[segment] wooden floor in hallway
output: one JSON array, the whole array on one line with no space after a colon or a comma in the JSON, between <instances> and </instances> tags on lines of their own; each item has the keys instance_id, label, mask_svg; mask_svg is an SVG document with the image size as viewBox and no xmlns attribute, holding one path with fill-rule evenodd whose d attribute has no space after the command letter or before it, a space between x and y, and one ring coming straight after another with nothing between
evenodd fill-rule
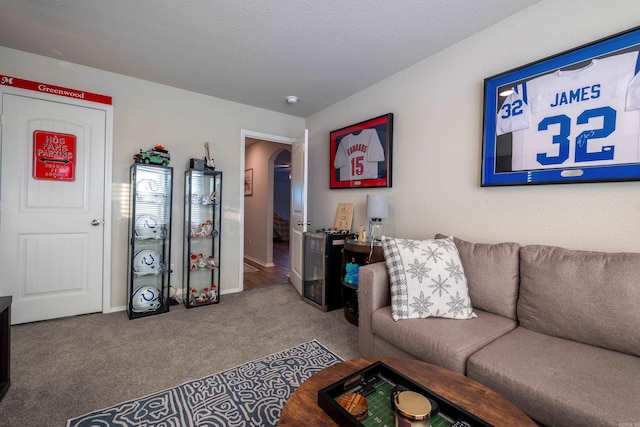
<instances>
[{"instance_id":1,"label":"wooden floor in hallway","mask_svg":"<svg viewBox=\"0 0 640 427\"><path fill-rule=\"evenodd\" d=\"M273 241L273 259L274 267L264 267L251 262L246 262L259 270L257 272L244 272L244 290L249 290L272 285L283 284L289 283L289 241Z\"/></svg>"}]
</instances>

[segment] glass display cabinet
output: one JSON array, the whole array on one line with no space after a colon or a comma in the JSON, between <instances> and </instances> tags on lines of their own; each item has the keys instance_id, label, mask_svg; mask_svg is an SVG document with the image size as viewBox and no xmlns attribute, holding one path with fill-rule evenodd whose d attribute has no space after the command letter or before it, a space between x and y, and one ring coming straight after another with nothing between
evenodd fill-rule
<instances>
[{"instance_id":1,"label":"glass display cabinet","mask_svg":"<svg viewBox=\"0 0 640 427\"><path fill-rule=\"evenodd\" d=\"M220 297L220 244L222 172L209 170L188 169L185 173L184 235L183 299L185 306L188 308L219 303Z\"/></svg>"},{"instance_id":2,"label":"glass display cabinet","mask_svg":"<svg viewBox=\"0 0 640 427\"><path fill-rule=\"evenodd\" d=\"M168 299L169 295L172 187L173 169L168 167L135 163L130 168L131 177L130 196L130 241L128 258L127 311L130 319L162 313L169 311Z\"/></svg>"}]
</instances>

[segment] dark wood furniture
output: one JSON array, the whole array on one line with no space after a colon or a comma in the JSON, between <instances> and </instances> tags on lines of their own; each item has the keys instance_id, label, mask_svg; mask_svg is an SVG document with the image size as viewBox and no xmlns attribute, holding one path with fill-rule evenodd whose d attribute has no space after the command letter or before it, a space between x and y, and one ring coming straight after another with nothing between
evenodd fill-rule
<instances>
[{"instance_id":1,"label":"dark wood furniture","mask_svg":"<svg viewBox=\"0 0 640 427\"><path fill-rule=\"evenodd\" d=\"M342 255L345 239L353 235L342 232L333 232L317 231L304 233L303 256L303 291L302 296L304 301L325 312L344 307L341 281Z\"/></svg>"},{"instance_id":2,"label":"dark wood furniture","mask_svg":"<svg viewBox=\"0 0 640 427\"><path fill-rule=\"evenodd\" d=\"M352 239L346 239L343 250L342 265L342 298L344 302L344 310L345 318L351 323L357 326L359 321L357 291L357 286L344 281L346 271L345 267L347 263L355 263L362 266L372 263L383 262L384 258L383 250L381 241L374 241L372 246L372 241L359 241Z\"/></svg>"},{"instance_id":3,"label":"dark wood furniture","mask_svg":"<svg viewBox=\"0 0 640 427\"><path fill-rule=\"evenodd\" d=\"M318 406L318 391L377 361L381 361L454 403L493 425L497 427L502 426L536 427L538 425L514 405L495 392L475 381L455 372L430 364L415 360L384 358L362 358L342 362L327 368L312 376L298 387L285 404L278 425L283 427L290 426L311 425L319 427L338 425Z\"/></svg>"},{"instance_id":4,"label":"dark wood furniture","mask_svg":"<svg viewBox=\"0 0 640 427\"><path fill-rule=\"evenodd\" d=\"M10 385L10 350L11 316L11 308L12 296L6 296L4 297L0 297L0 401L4 397Z\"/></svg>"}]
</instances>

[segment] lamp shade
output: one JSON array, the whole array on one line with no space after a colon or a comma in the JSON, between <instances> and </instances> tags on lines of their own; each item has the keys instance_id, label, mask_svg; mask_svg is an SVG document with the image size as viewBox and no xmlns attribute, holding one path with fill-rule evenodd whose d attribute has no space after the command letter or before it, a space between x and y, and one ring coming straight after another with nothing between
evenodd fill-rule
<instances>
[{"instance_id":1,"label":"lamp shade","mask_svg":"<svg viewBox=\"0 0 640 427\"><path fill-rule=\"evenodd\" d=\"M367 195L366 202L366 216L370 218L388 218L388 206L386 196L382 195Z\"/></svg>"}]
</instances>

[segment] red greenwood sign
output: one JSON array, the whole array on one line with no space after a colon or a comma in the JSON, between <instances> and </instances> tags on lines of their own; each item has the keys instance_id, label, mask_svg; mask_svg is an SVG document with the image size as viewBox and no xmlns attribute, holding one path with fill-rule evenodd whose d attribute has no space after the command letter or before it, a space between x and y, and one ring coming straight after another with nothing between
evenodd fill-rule
<instances>
[{"instance_id":1,"label":"red greenwood sign","mask_svg":"<svg viewBox=\"0 0 640 427\"><path fill-rule=\"evenodd\" d=\"M96 102L109 105L112 105L112 98L109 96L83 91L57 86L36 82L5 75L0 75L0 85L9 86L44 93L82 100Z\"/></svg>"},{"instance_id":2,"label":"red greenwood sign","mask_svg":"<svg viewBox=\"0 0 640 427\"><path fill-rule=\"evenodd\" d=\"M75 135L38 130L33 132L33 169L32 174L34 179L50 180L75 181L75 169L76 137Z\"/></svg>"}]
</instances>

